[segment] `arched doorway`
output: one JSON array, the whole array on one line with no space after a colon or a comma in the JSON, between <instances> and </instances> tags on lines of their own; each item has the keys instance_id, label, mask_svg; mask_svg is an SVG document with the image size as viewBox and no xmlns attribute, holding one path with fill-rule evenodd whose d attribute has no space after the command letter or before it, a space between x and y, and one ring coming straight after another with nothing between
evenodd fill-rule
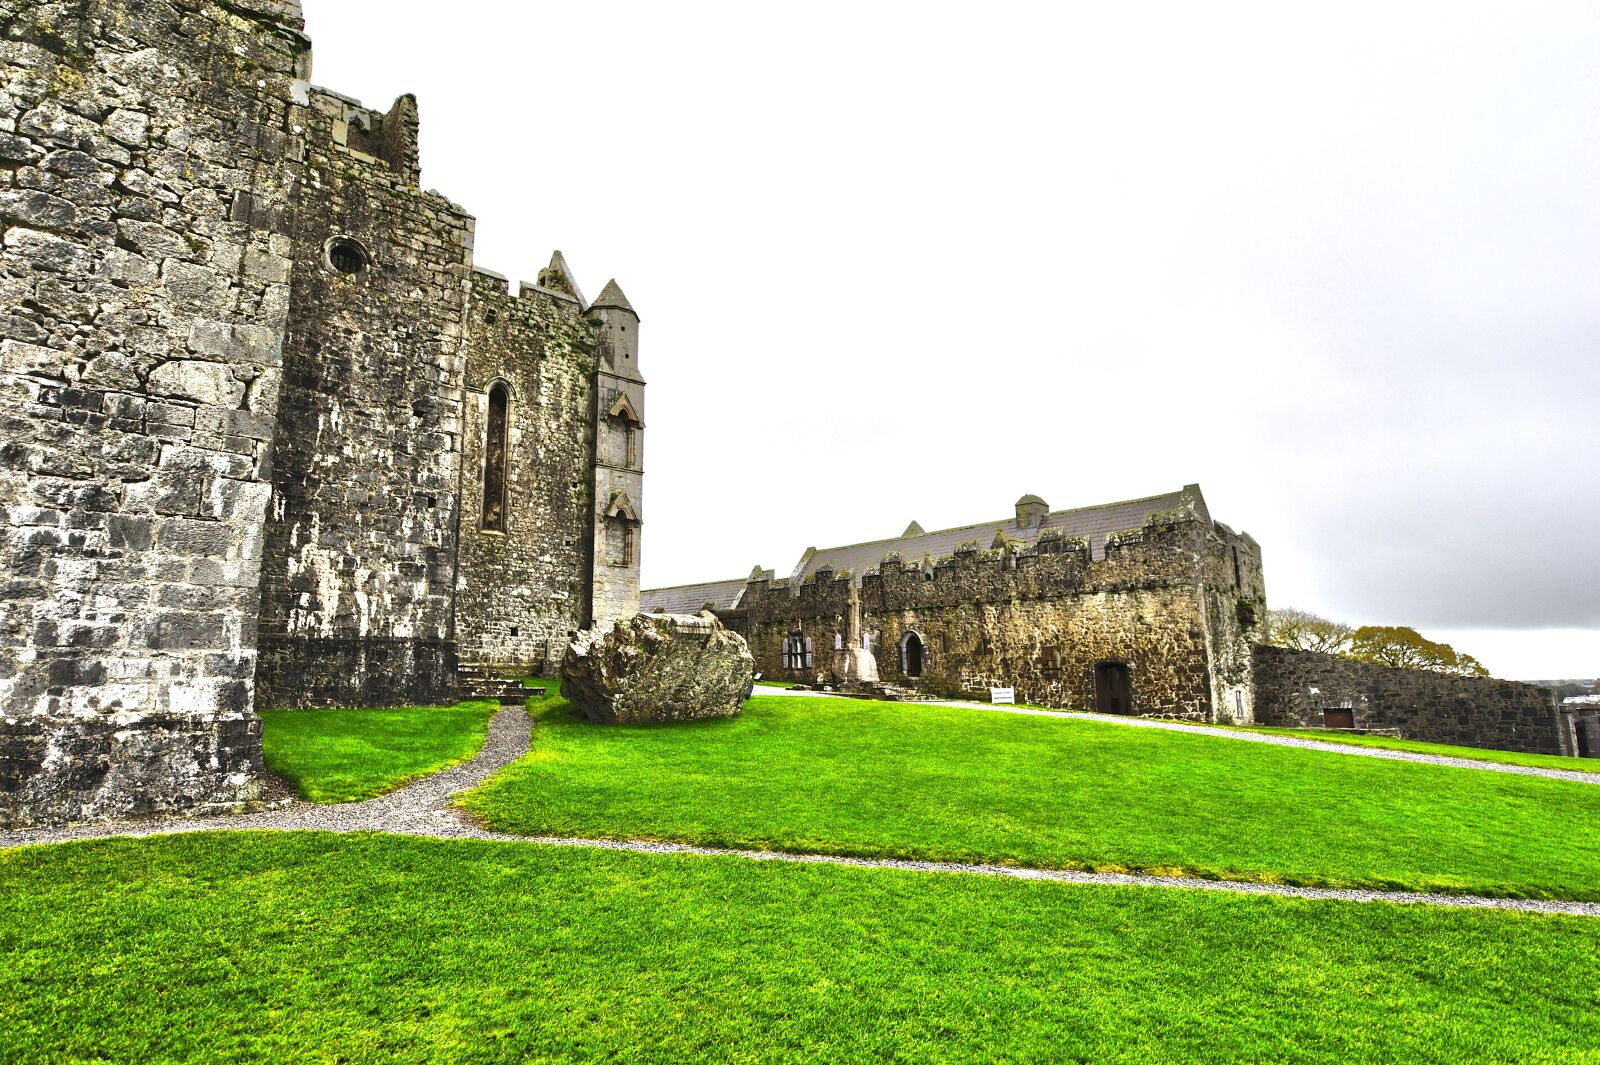
<instances>
[{"instance_id":1,"label":"arched doorway","mask_svg":"<svg viewBox=\"0 0 1600 1065\"><path fill-rule=\"evenodd\" d=\"M919 635L913 632L907 634L902 643L902 654L903 672L908 677L922 677L924 666L924 645Z\"/></svg>"}]
</instances>

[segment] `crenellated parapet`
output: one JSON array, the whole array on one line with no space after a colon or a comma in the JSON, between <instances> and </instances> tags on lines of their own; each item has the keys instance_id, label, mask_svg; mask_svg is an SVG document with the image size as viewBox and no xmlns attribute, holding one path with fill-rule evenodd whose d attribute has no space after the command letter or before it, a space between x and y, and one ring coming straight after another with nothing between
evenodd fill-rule
<instances>
[{"instance_id":1,"label":"crenellated parapet","mask_svg":"<svg viewBox=\"0 0 1600 1065\"><path fill-rule=\"evenodd\" d=\"M1186 501L1148 514L1139 526L1104 531L1093 538L1045 527L1030 542L1002 526L987 537L946 538L950 553L913 559L887 541L876 565L854 574L825 563L798 580L775 581L759 573L747 584L742 602L747 636L763 671L812 680L822 666L797 666L792 647L844 648L854 595L859 597L860 627L885 681L952 693L982 691L989 686L1014 687L1025 701L1089 709L1104 701L1117 712L1156 713L1202 719L1240 720L1235 674L1242 655L1247 680L1249 649L1238 638L1238 601L1261 595L1259 551L1251 540L1213 522L1203 508ZM1106 676L1125 677L1117 694L1105 695ZM1234 585L1234 551L1238 552L1239 586Z\"/></svg>"},{"instance_id":2,"label":"crenellated parapet","mask_svg":"<svg viewBox=\"0 0 1600 1065\"><path fill-rule=\"evenodd\" d=\"M1196 561L1216 537L1209 522L1188 514L1155 516L1141 528L1119 531L1107 536L1103 559L1093 559L1087 538L1043 535L1036 544L984 549L971 540L962 544L950 555L908 562L899 551L888 550L877 568L862 573L859 584L863 604L874 610L913 610L1107 593L1193 584L1198 578ZM763 613L785 617L832 616L843 612L854 574L824 567L802 581L750 581L744 603L753 618Z\"/></svg>"}]
</instances>

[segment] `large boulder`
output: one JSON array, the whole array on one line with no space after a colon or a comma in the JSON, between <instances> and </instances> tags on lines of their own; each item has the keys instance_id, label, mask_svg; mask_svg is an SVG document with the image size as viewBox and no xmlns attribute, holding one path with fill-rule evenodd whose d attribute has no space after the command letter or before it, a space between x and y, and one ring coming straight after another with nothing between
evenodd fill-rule
<instances>
[{"instance_id":1,"label":"large boulder","mask_svg":"<svg viewBox=\"0 0 1600 1065\"><path fill-rule=\"evenodd\" d=\"M737 716L754 685L754 660L744 639L722 625L710 611L696 615L642 614L620 619L608 629L596 628L578 633L568 647L561 669L562 691L578 716L597 723L632 723L691 720Z\"/></svg>"}]
</instances>

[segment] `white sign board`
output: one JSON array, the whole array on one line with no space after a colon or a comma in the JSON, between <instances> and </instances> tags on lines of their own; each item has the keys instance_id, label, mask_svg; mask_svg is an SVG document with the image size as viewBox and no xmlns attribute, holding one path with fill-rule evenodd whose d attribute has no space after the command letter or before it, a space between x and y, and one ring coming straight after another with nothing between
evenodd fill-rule
<instances>
[{"instance_id":1,"label":"white sign board","mask_svg":"<svg viewBox=\"0 0 1600 1065\"><path fill-rule=\"evenodd\" d=\"M991 704L1015 704L1015 693L1014 688L1008 687L1006 688L991 688Z\"/></svg>"}]
</instances>

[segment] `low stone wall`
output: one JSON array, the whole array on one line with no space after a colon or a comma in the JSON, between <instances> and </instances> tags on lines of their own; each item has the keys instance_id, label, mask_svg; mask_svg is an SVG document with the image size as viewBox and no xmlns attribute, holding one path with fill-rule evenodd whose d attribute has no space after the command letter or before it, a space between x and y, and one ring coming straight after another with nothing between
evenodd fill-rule
<instances>
[{"instance_id":1,"label":"low stone wall","mask_svg":"<svg viewBox=\"0 0 1600 1065\"><path fill-rule=\"evenodd\" d=\"M1554 754L1565 753L1558 730L1554 693L1550 688L1487 678L1449 676L1428 671L1389 668L1318 653L1258 645L1253 648L1256 724L1273 727L1320 728L1347 709L1355 729L1397 729L1408 739L1513 751Z\"/></svg>"}]
</instances>

